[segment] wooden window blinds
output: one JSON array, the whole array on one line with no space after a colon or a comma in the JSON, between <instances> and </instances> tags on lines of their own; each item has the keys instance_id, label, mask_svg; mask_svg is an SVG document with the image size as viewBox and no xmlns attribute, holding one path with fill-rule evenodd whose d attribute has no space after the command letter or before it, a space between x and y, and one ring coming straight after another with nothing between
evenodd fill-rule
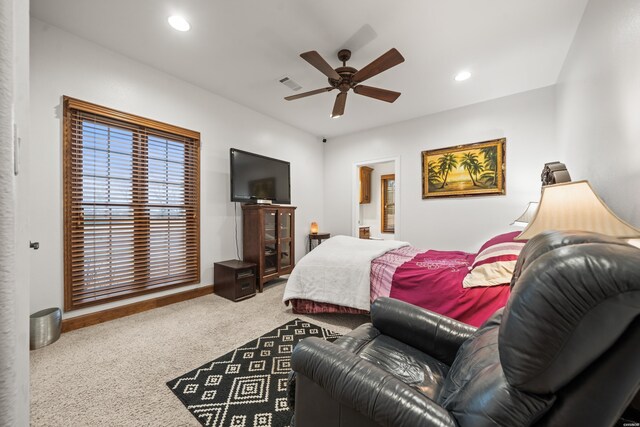
<instances>
[{"instance_id":1,"label":"wooden window blinds","mask_svg":"<svg viewBox=\"0 0 640 427\"><path fill-rule=\"evenodd\" d=\"M65 307L66 311L175 287L200 282L200 182L199 163L200 137L199 133L66 97L64 101L64 169Z\"/></svg>"}]
</instances>

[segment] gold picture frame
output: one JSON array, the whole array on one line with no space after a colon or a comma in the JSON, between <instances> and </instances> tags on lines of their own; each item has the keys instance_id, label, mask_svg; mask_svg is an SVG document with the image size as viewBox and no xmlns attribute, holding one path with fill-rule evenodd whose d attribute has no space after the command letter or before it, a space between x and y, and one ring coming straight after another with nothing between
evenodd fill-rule
<instances>
[{"instance_id":1,"label":"gold picture frame","mask_svg":"<svg viewBox=\"0 0 640 427\"><path fill-rule=\"evenodd\" d=\"M481 196L506 194L506 138L492 140L433 150L422 151L422 198Z\"/></svg>"}]
</instances>

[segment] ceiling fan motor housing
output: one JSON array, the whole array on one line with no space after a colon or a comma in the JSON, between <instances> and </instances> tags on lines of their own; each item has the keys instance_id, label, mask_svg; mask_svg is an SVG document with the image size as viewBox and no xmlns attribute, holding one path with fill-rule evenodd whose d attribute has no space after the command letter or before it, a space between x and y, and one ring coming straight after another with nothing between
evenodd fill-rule
<instances>
[{"instance_id":1,"label":"ceiling fan motor housing","mask_svg":"<svg viewBox=\"0 0 640 427\"><path fill-rule=\"evenodd\" d=\"M356 85L352 80L352 77L358 70L352 67L347 67L346 62L350 59L351 55L351 51L347 49L343 49L338 52L337 56L339 60L343 63L343 66L335 69L335 70L342 78L338 80L332 78L328 78L329 84L333 87L343 92L349 92L347 91Z\"/></svg>"},{"instance_id":2,"label":"ceiling fan motor housing","mask_svg":"<svg viewBox=\"0 0 640 427\"><path fill-rule=\"evenodd\" d=\"M341 76L340 80L329 78L328 80L330 85L335 88L342 92L346 92L350 89L356 85L356 83L352 81L352 77L358 70L352 67L343 66L335 69L336 72Z\"/></svg>"}]
</instances>

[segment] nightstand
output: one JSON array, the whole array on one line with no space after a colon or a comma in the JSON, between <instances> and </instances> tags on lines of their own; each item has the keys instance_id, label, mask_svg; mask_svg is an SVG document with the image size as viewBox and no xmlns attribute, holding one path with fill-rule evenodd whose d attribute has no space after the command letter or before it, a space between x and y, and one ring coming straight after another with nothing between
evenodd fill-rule
<instances>
[{"instance_id":1,"label":"nightstand","mask_svg":"<svg viewBox=\"0 0 640 427\"><path fill-rule=\"evenodd\" d=\"M256 295L256 264L237 260L226 261L214 263L214 293L230 300L237 302L251 297Z\"/></svg>"},{"instance_id":2,"label":"nightstand","mask_svg":"<svg viewBox=\"0 0 640 427\"><path fill-rule=\"evenodd\" d=\"M312 241L316 240L318 245L322 243L322 241L330 238L330 233L319 233L321 232L313 234L309 234L309 253L313 248Z\"/></svg>"}]
</instances>

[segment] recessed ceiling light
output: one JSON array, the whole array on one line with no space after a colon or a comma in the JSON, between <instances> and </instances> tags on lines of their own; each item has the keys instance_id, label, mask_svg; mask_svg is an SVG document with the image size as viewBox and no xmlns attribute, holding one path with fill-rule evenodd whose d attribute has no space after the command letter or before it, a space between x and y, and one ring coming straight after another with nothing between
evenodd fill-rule
<instances>
[{"instance_id":1,"label":"recessed ceiling light","mask_svg":"<svg viewBox=\"0 0 640 427\"><path fill-rule=\"evenodd\" d=\"M191 26L190 25L186 20L186 19L181 16L175 15L168 17L168 23L175 29L179 31L185 32L190 30Z\"/></svg>"},{"instance_id":2,"label":"recessed ceiling light","mask_svg":"<svg viewBox=\"0 0 640 427\"><path fill-rule=\"evenodd\" d=\"M455 80L458 81L464 81L470 78L471 77L471 73L468 71L461 71L455 76Z\"/></svg>"}]
</instances>

